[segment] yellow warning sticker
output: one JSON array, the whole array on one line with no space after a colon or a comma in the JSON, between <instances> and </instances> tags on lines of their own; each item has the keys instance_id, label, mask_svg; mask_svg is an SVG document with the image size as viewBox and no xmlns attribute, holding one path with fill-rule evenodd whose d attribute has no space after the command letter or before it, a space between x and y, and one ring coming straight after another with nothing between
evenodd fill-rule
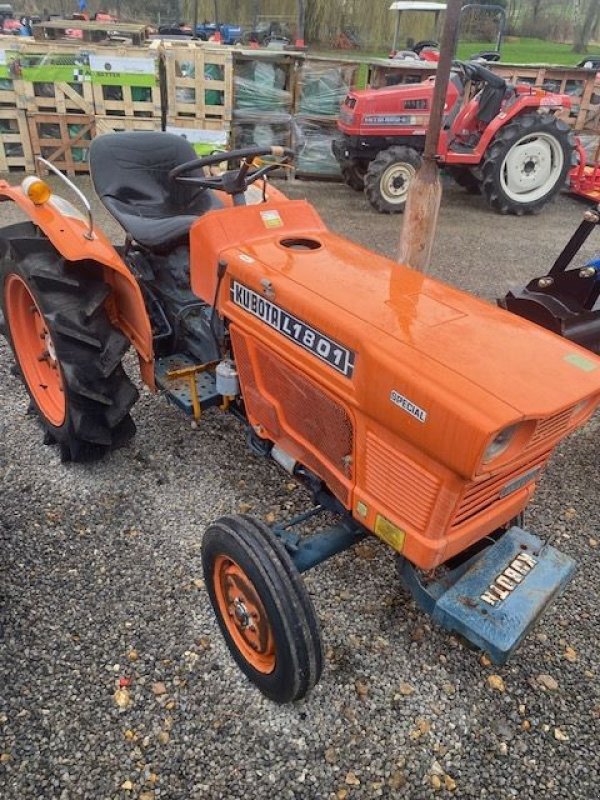
<instances>
[{"instance_id":1,"label":"yellow warning sticker","mask_svg":"<svg viewBox=\"0 0 600 800\"><path fill-rule=\"evenodd\" d=\"M375 527L375 533L397 551L402 553L405 537L405 531L397 526L379 513L376 518Z\"/></svg>"},{"instance_id":2,"label":"yellow warning sticker","mask_svg":"<svg viewBox=\"0 0 600 800\"><path fill-rule=\"evenodd\" d=\"M277 210L266 210L260 212L261 217L266 228L270 228L269 229L281 227L283 226L283 222L279 213Z\"/></svg>"}]
</instances>

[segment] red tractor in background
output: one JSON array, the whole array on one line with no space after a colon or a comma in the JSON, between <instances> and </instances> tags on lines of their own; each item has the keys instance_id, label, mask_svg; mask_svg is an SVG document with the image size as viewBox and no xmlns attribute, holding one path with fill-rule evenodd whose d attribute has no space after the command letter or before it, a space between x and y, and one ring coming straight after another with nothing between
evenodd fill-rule
<instances>
[{"instance_id":1,"label":"red tractor in background","mask_svg":"<svg viewBox=\"0 0 600 800\"><path fill-rule=\"evenodd\" d=\"M446 98L446 115L438 146L438 161L457 182L471 192L481 192L492 208L501 213L525 214L538 212L561 189L575 160L576 139L569 126L559 116L571 106L570 97L527 85L512 85L477 62L455 62ZM404 210L409 185L421 162L434 87L434 77L419 83L379 89L351 90L341 108L338 126L341 135L334 142L333 148L345 181L353 189L364 191L371 205L380 213L398 213ZM476 87L470 100L470 87Z\"/></svg>"}]
</instances>

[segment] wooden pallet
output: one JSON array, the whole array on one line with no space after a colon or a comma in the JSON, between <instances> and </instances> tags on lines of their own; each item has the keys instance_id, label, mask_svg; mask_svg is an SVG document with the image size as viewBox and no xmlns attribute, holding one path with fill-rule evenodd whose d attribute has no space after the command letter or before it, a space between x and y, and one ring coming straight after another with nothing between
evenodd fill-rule
<instances>
[{"instance_id":1,"label":"wooden pallet","mask_svg":"<svg viewBox=\"0 0 600 800\"><path fill-rule=\"evenodd\" d=\"M120 132L161 131L161 118L155 118L125 117L103 116L95 116L95 135L98 136L110 133Z\"/></svg>"},{"instance_id":2,"label":"wooden pallet","mask_svg":"<svg viewBox=\"0 0 600 800\"><path fill-rule=\"evenodd\" d=\"M0 109L0 172L7 172L15 170L35 171L35 164L30 139L30 135L25 112L14 109Z\"/></svg>"},{"instance_id":3,"label":"wooden pallet","mask_svg":"<svg viewBox=\"0 0 600 800\"><path fill-rule=\"evenodd\" d=\"M11 65L14 59L19 58L13 40L10 47L4 42L0 43L0 52L2 56L0 60L0 107L13 109L17 108L17 97L16 88L14 82L14 73Z\"/></svg>"},{"instance_id":4,"label":"wooden pallet","mask_svg":"<svg viewBox=\"0 0 600 800\"><path fill-rule=\"evenodd\" d=\"M500 62L490 65L492 70L512 83L527 83L533 86L538 86L549 91L571 95L572 101L572 107L570 113L563 116L576 131L600 132L600 87L598 87L595 70L585 70L580 68L543 66L528 66L504 64Z\"/></svg>"},{"instance_id":5,"label":"wooden pallet","mask_svg":"<svg viewBox=\"0 0 600 800\"><path fill-rule=\"evenodd\" d=\"M228 149L230 142L231 133L229 123L219 119L198 120L186 118L167 117L165 130L170 133L185 137L195 148L199 155L204 155L212 149Z\"/></svg>"},{"instance_id":6,"label":"wooden pallet","mask_svg":"<svg viewBox=\"0 0 600 800\"><path fill-rule=\"evenodd\" d=\"M17 106L30 114L47 113L69 114L74 113L93 114L95 109L91 84L87 81L76 84L43 81L37 82L19 80L15 82L17 94Z\"/></svg>"},{"instance_id":7,"label":"wooden pallet","mask_svg":"<svg viewBox=\"0 0 600 800\"><path fill-rule=\"evenodd\" d=\"M159 118L162 113L161 91L159 73L159 59L157 53L146 48L103 48L90 54L90 70L94 101L95 113L102 116Z\"/></svg>"},{"instance_id":8,"label":"wooden pallet","mask_svg":"<svg viewBox=\"0 0 600 800\"><path fill-rule=\"evenodd\" d=\"M232 117L233 75L233 61L231 51L226 49L217 50L199 46L186 48L182 47L165 49L163 54L165 69L167 109L168 116L182 118L193 118L201 120L214 119L230 121Z\"/></svg>"},{"instance_id":9,"label":"wooden pallet","mask_svg":"<svg viewBox=\"0 0 600 800\"><path fill-rule=\"evenodd\" d=\"M71 176L88 172L88 152L91 141L95 134L95 117L91 115L32 114L28 116L31 144L34 156L41 156L52 163L59 169ZM46 170L38 161L36 167L39 174L45 174Z\"/></svg>"},{"instance_id":10,"label":"wooden pallet","mask_svg":"<svg viewBox=\"0 0 600 800\"><path fill-rule=\"evenodd\" d=\"M14 81L15 89L17 93L17 106L31 114L46 113L54 113L65 114L74 113L94 114L93 96L86 53L82 53L81 48L50 48L38 44L37 47L27 46L21 49L12 69L19 74Z\"/></svg>"}]
</instances>

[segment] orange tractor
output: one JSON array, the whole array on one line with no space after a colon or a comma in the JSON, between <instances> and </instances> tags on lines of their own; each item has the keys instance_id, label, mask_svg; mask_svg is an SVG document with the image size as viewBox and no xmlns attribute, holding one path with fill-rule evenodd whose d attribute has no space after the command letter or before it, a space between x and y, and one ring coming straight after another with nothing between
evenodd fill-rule
<instances>
[{"instance_id":1,"label":"orange tractor","mask_svg":"<svg viewBox=\"0 0 600 800\"><path fill-rule=\"evenodd\" d=\"M246 515L223 516L208 527L203 539L203 563L209 596L227 645L241 669L269 698L284 703L304 696L319 679L323 661L318 619L300 574L373 534L399 555L401 578L432 618L502 663L569 580L575 562L521 526L520 517L553 450L564 437L587 421L600 402L600 359L578 345L331 233L308 202L288 199L265 182L268 173L293 155L287 149L258 147L198 158L187 141L164 133L125 133L97 138L91 145L90 169L97 194L126 232L124 245L113 246L87 215L33 176L16 186L0 182L0 200L16 202L30 220L0 229L2 302L5 330L48 443L56 443L65 460L91 459L125 442L136 430L129 414L138 394L120 364L130 345L138 352L142 380L198 420L210 406L237 418L255 455L272 459L309 489L315 506L299 517L272 526ZM336 515L333 523L306 536L301 531L325 512ZM225 158L232 167L216 176L206 171Z\"/></svg>"}]
</instances>

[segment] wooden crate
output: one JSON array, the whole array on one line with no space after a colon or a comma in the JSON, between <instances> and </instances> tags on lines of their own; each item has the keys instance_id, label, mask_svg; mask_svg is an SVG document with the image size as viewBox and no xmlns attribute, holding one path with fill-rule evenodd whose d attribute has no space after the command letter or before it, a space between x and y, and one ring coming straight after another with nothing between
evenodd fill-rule
<instances>
[{"instance_id":1,"label":"wooden crate","mask_svg":"<svg viewBox=\"0 0 600 800\"><path fill-rule=\"evenodd\" d=\"M69 30L78 30L82 32L79 44L83 42L88 43L101 44L112 41L113 47L116 40L134 45L143 45L146 40L146 26L142 24L128 24L111 22L103 22L76 20L64 20L54 19L33 26L33 36L37 41L54 40L63 40Z\"/></svg>"},{"instance_id":2,"label":"wooden crate","mask_svg":"<svg viewBox=\"0 0 600 800\"><path fill-rule=\"evenodd\" d=\"M123 117L105 116L95 116L95 135L98 136L110 133L120 132L161 131L161 120L157 118Z\"/></svg>"},{"instance_id":3,"label":"wooden crate","mask_svg":"<svg viewBox=\"0 0 600 800\"><path fill-rule=\"evenodd\" d=\"M492 70L512 83L525 83L543 88L549 91L570 95L573 104L570 113L563 116L575 130L596 132L600 132L600 88L597 84L596 71L570 67L536 66L504 64L500 62L489 65Z\"/></svg>"},{"instance_id":4,"label":"wooden crate","mask_svg":"<svg viewBox=\"0 0 600 800\"><path fill-rule=\"evenodd\" d=\"M161 91L159 73L159 56L157 52L148 48L98 48L89 55L90 72L93 91L95 113L102 116L159 118L162 113Z\"/></svg>"},{"instance_id":5,"label":"wooden crate","mask_svg":"<svg viewBox=\"0 0 600 800\"><path fill-rule=\"evenodd\" d=\"M373 88L381 88L399 84L418 83L435 74L436 66L433 62L407 61L377 58L370 61L368 65L368 71L367 84Z\"/></svg>"},{"instance_id":6,"label":"wooden crate","mask_svg":"<svg viewBox=\"0 0 600 800\"><path fill-rule=\"evenodd\" d=\"M169 117L192 118L201 120L214 119L230 121L232 117L233 75L233 63L231 50L196 46L188 47L165 48L164 54L167 106Z\"/></svg>"},{"instance_id":7,"label":"wooden crate","mask_svg":"<svg viewBox=\"0 0 600 800\"><path fill-rule=\"evenodd\" d=\"M17 108L17 94L15 84L15 78L14 63L18 58L18 53L15 49L14 39L11 43L12 50L3 41L0 45L0 107L13 109Z\"/></svg>"},{"instance_id":8,"label":"wooden crate","mask_svg":"<svg viewBox=\"0 0 600 800\"><path fill-rule=\"evenodd\" d=\"M28 172L35 172L35 164L31 146L29 130L25 112L15 109L0 109L0 172L8 172L14 170L24 170Z\"/></svg>"},{"instance_id":9,"label":"wooden crate","mask_svg":"<svg viewBox=\"0 0 600 800\"><path fill-rule=\"evenodd\" d=\"M88 162L89 146L95 134L95 117L91 115L32 114L28 116L31 144L34 156L41 156L52 163L59 169L71 176L89 171ZM36 167L39 174L45 174L46 170L38 161Z\"/></svg>"},{"instance_id":10,"label":"wooden crate","mask_svg":"<svg viewBox=\"0 0 600 800\"><path fill-rule=\"evenodd\" d=\"M292 113L295 101L296 79L297 66L304 60L304 53L270 50L236 50L234 52L234 98L233 107L235 112L250 113Z\"/></svg>"},{"instance_id":11,"label":"wooden crate","mask_svg":"<svg viewBox=\"0 0 600 800\"><path fill-rule=\"evenodd\" d=\"M19 75L14 81L17 97L17 106L31 114L44 113L68 114L73 113L94 114L94 103L87 55L78 48L50 48L38 44L37 48L31 45L26 47L20 52L17 61L12 65L13 71Z\"/></svg>"},{"instance_id":12,"label":"wooden crate","mask_svg":"<svg viewBox=\"0 0 600 800\"><path fill-rule=\"evenodd\" d=\"M181 136L187 139L197 152L199 156L208 154L213 150L229 148L231 135L230 124L220 119L199 120L186 118L167 117L165 130L169 133Z\"/></svg>"}]
</instances>

